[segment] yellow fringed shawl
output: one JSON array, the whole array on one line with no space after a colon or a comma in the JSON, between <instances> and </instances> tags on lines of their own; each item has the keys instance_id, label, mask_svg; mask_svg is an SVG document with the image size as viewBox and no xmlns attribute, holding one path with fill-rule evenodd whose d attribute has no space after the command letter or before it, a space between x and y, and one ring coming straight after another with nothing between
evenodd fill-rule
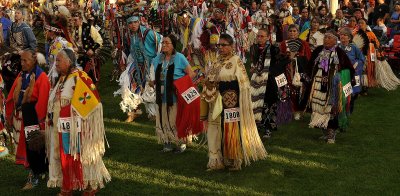
<instances>
[{"instance_id":1,"label":"yellow fringed shawl","mask_svg":"<svg viewBox=\"0 0 400 196\"><path fill-rule=\"evenodd\" d=\"M255 122L254 115L252 111L252 105L250 87L250 82L248 78L246 70L242 61L238 56L235 56L230 59L230 61L238 65L235 74L239 84L240 94L239 98L240 114L240 131L242 143L244 161L245 165L249 165L251 161L255 161L265 159L267 155L267 151L266 151L262 142L259 136Z\"/></svg>"},{"instance_id":2,"label":"yellow fringed shawl","mask_svg":"<svg viewBox=\"0 0 400 196\"><path fill-rule=\"evenodd\" d=\"M85 187L89 185L94 189L100 188L104 188L104 181L107 182L111 180L111 177L106 168L102 160L102 158L105 152L105 132L103 118L103 108L98 96L96 88L86 73L82 71L78 71L69 75L69 78L75 78L75 87L71 101L71 125L79 124L81 126L72 126L70 133L70 146L69 153L76 159L80 156L83 172L83 178Z\"/></svg>"}]
</instances>

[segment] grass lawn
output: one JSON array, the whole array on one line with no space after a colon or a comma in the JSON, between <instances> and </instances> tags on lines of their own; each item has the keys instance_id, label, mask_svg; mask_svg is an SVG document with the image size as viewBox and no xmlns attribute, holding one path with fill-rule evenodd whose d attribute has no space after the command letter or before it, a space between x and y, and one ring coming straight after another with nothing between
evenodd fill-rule
<instances>
[{"instance_id":1,"label":"grass lawn","mask_svg":"<svg viewBox=\"0 0 400 196\"><path fill-rule=\"evenodd\" d=\"M106 165L112 176L112 181L97 195L212 195L217 194L230 195L400 195L400 154L399 150L400 136L400 90L389 92L382 89L372 89L367 97L360 97L356 104L355 112L351 118L350 128L337 136L337 143L333 145L328 145L317 139L321 134L320 130L307 128L309 117L279 128L279 132L274 132L273 137L264 143L269 155L266 160L255 162L237 172L222 171L214 172L206 172L207 156L207 146L191 146L184 154L164 153L160 152L162 146L157 144L154 128L154 122L149 122L144 115L134 123L124 123L125 116L121 112L119 108L120 97L115 98L111 95L117 88L116 82L109 82L111 65L103 68L101 83L99 87L104 107L104 120L107 131L107 137L111 147L106 153L104 160ZM14 157L9 156L0 159L0 195L55 195L60 189L47 189L44 182L36 189L29 191L20 191L26 180L27 172L20 166L14 165Z\"/></svg>"}]
</instances>

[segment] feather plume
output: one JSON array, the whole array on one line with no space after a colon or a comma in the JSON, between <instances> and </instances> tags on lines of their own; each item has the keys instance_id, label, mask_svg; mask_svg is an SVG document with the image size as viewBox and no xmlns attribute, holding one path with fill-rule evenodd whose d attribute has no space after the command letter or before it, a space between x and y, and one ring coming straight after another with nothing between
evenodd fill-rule
<instances>
[{"instance_id":1,"label":"feather plume","mask_svg":"<svg viewBox=\"0 0 400 196\"><path fill-rule=\"evenodd\" d=\"M361 36L360 34L356 34L353 39L353 43L360 49L362 49L364 46L364 40Z\"/></svg>"},{"instance_id":2,"label":"feather plume","mask_svg":"<svg viewBox=\"0 0 400 196\"><path fill-rule=\"evenodd\" d=\"M45 56L41 53L37 52L39 53L36 53L37 59L38 64L41 65L45 65L46 64L46 60Z\"/></svg>"},{"instance_id":3,"label":"feather plume","mask_svg":"<svg viewBox=\"0 0 400 196\"><path fill-rule=\"evenodd\" d=\"M364 55L367 55L368 51L369 44L369 40L367 35L364 31L360 30L359 30L355 36L353 38L353 43L362 51Z\"/></svg>"}]
</instances>

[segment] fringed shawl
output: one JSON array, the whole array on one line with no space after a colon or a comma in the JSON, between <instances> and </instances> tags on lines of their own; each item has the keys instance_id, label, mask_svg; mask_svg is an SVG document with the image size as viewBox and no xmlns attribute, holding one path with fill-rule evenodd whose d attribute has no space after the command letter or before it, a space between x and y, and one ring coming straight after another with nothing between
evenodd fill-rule
<instances>
[{"instance_id":1,"label":"fringed shawl","mask_svg":"<svg viewBox=\"0 0 400 196\"><path fill-rule=\"evenodd\" d=\"M250 82L248 78L246 70L242 62L238 56L234 56L229 60L238 66L237 67L235 74L239 84L240 95L239 95L240 119L240 131L243 153L244 161L245 165L249 165L251 161L255 161L265 159L267 155L267 151L266 151L262 142L259 136L255 122L253 112L248 112L252 110L252 106L250 88Z\"/></svg>"},{"instance_id":2,"label":"fringed shawl","mask_svg":"<svg viewBox=\"0 0 400 196\"><path fill-rule=\"evenodd\" d=\"M82 163L85 187L89 185L94 189L100 188L104 187L104 181L107 182L111 180L111 178L103 163L102 158L105 152L105 132L103 118L103 111L98 92L92 81L84 71L76 71L68 76L68 78L74 78L76 83L71 101L71 124L75 125L79 122L79 126L71 126L70 135L70 147L69 152L74 159L80 158L81 163Z\"/></svg>"}]
</instances>

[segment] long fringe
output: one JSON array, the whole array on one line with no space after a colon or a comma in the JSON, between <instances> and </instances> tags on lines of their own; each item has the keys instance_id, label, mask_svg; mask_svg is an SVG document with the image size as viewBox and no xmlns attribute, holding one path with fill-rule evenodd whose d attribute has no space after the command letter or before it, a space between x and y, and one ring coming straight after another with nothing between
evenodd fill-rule
<instances>
[{"instance_id":1,"label":"long fringe","mask_svg":"<svg viewBox=\"0 0 400 196\"><path fill-rule=\"evenodd\" d=\"M157 106L157 114L159 113L158 111L162 109L161 115L163 116L157 115L156 117L156 133L158 141L158 143L178 143L177 133L176 122L176 118L173 116L176 116L176 112L177 108L176 104L168 108L169 112L167 112L167 107L168 107L165 103L161 105L161 109ZM159 123L162 122L162 124ZM161 121L159 120L162 119Z\"/></svg>"},{"instance_id":2,"label":"long fringe","mask_svg":"<svg viewBox=\"0 0 400 196\"><path fill-rule=\"evenodd\" d=\"M320 114L317 112L313 112L311 116L311 121L310 119L309 127L314 128L322 128L326 129L328 125L330 118L330 114L328 113L324 114Z\"/></svg>"},{"instance_id":3,"label":"long fringe","mask_svg":"<svg viewBox=\"0 0 400 196\"><path fill-rule=\"evenodd\" d=\"M120 103L121 110L125 113L130 112L131 112L139 107L138 106L143 102L143 100L140 95L133 93L130 89L130 85L131 83L129 73L129 69L131 68L127 68L121 75L118 81L121 88L114 92L114 96L116 96L121 95L122 99ZM130 54L129 58L130 60L131 56Z\"/></svg>"},{"instance_id":4,"label":"long fringe","mask_svg":"<svg viewBox=\"0 0 400 196\"><path fill-rule=\"evenodd\" d=\"M56 187L61 187L63 178L61 167L60 153L59 146L59 135L58 130L56 125L50 125L46 122L46 132L45 130L46 138L46 149L49 149L45 152L47 153L47 157L49 161L49 178L47 183L47 187L53 188ZM53 105L54 102L51 101L48 108L53 108L53 114L58 116L53 116L53 119L59 119L58 115L60 110L60 104L57 104L57 103ZM45 121L47 122L50 120L48 119Z\"/></svg>"},{"instance_id":5,"label":"long fringe","mask_svg":"<svg viewBox=\"0 0 400 196\"><path fill-rule=\"evenodd\" d=\"M320 91L322 86L321 83L322 70L320 69L319 69L314 80L311 91L309 103L310 104L313 111L310 121L309 126L312 128L316 127L323 128L327 128L329 120L330 120L330 114L332 107L329 103L331 99L332 102L337 101L337 97L336 93L331 93L336 95L330 97L329 101L328 99L328 93L324 93ZM336 92L338 87L337 85L332 84L331 91L335 91Z\"/></svg>"},{"instance_id":6,"label":"long fringe","mask_svg":"<svg viewBox=\"0 0 400 196\"><path fill-rule=\"evenodd\" d=\"M240 128L241 141L243 152L243 159L246 166L249 165L251 160L254 161L265 159L267 157L267 153L261 140L258 133L254 118L254 114L251 112L253 107L252 106L250 89L250 85L243 64L240 70L236 71L236 75L239 83L240 93L239 99L240 111Z\"/></svg>"},{"instance_id":7,"label":"long fringe","mask_svg":"<svg viewBox=\"0 0 400 196\"><path fill-rule=\"evenodd\" d=\"M78 131L77 126L71 126L70 139L70 146L69 153L76 159L80 156L81 163L82 163L84 186L85 189L89 184L91 188L95 189L104 187L104 182L108 182L112 179L104 164L102 158L105 152L105 147L106 141L104 123L103 121L98 119L103 119L103 110L102 105L100 102L97 107L90 113L86 119L83 119L78 116L76 110L71 106L72 125L80 124L80 128Z\"/></svg>"},{"instance_id":8,"label":"long fringe","mask_svg":"<svg viewBox=\"0 0 400 196\"><path fill-rule=\"evenodd\" d=\"M131 112L137 109L139 106L143 101L143 100L140 95L136 94L125 88L123 91L122 96L122 100L119 105L120 105L121 110L125 113Z\"/></svg>"},{"instance_id":9,"label":"long fringe","mask_svg":"<svg viewBox=\"0 0 400 196\"><path fill-rule=\"evenodd\" d=\"M240 143L240 135L239 124L238 122L235 122L231 123L225 123L224 126L224 131L223 138L224 144L223 153L224 159L242 160L243 156Z\"/></svg>"},{"instance_id":10,"label":"long fringe","mask_svg":"<svg viewBox=\"0 0 400 196\"><path fill-rule=\"evenodd\" d=\"M382 61L378 60L375 62L377 63L375 67L375 75L378 85L385 89L389 91L392 90L396 90L397 88L400 84L400 80L396 77L387 61L386 60Z\"/></svg>"}]
</instances>

